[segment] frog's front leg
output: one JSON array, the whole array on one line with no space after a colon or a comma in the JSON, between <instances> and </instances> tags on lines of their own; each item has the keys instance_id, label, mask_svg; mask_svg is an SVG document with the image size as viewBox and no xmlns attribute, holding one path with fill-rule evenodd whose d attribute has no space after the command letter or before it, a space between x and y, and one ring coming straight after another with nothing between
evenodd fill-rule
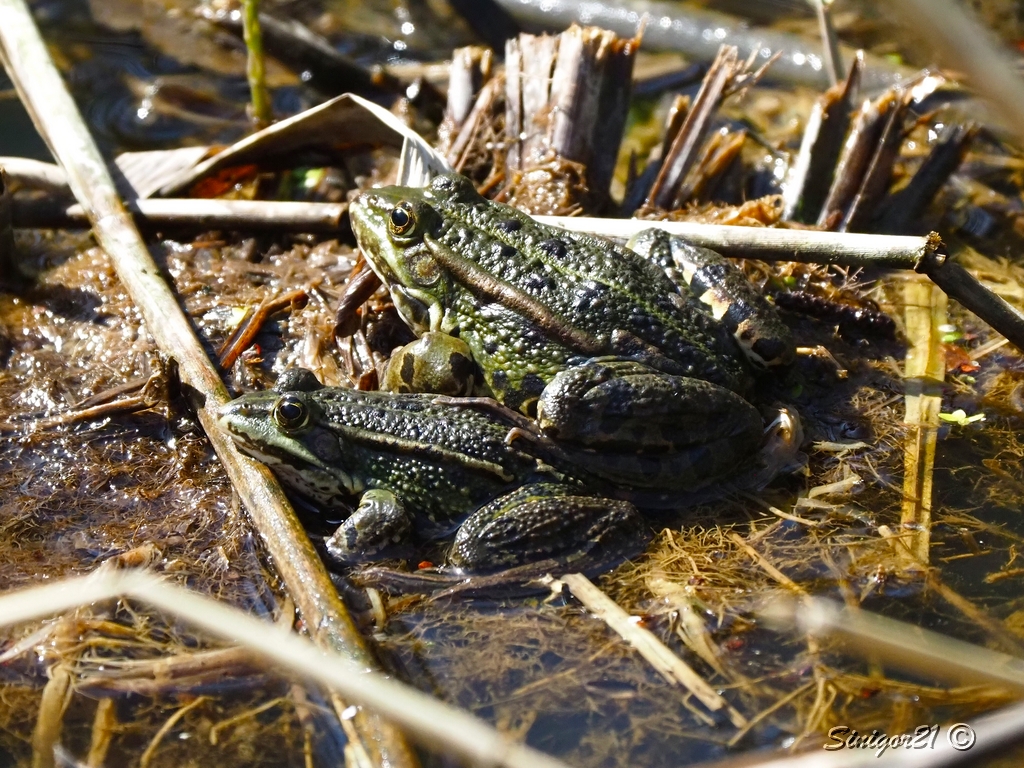
<instances>
[{"instance_id":1,"label":"frog's front leg","mask_svg":"<svg viewBox=\"0 0 1024 768\"><path fill-rule=\"evenodd\" d=\"M447 560L451 565L468 572L492 571L547 559L558 559L578 569L604 568L641 550L647 539L647 530L639 513L630 502L582 495L579 489L562 483L534 483L515 490L489 503L471 515L458 529Z\"/></svg>"},{"instance_id":2,"label":"frog's front leg","mask_svg":"<svg viewBox=\"0 0 1024 768\"><path fill-rule=\"evenodd\" d=\"M413 526L412 516L394 493L383 489L372 489L364 493L357 508L324 543L331 558L340 564L350 564L375 559L386 555L388 550L406 541Z\"/></svg>"}]
</instances>

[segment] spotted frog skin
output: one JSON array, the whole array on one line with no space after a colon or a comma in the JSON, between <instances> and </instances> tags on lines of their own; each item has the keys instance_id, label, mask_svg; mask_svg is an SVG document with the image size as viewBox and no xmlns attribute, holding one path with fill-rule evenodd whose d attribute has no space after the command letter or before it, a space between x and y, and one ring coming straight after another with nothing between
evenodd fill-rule
<instances>
[{"instance_id":1,"label":"spotted frog skin","mask_svg":"<svg viewBox=\"0 0 1024 768\"><path fill-rule=\"evenodd\" d=\"M294 369L283 374L273 391L246 394L221 409L218 422L244 452L267 464L285 485L326 511L348 511L351 499L358 499L358 506L326 542L328 555L343 564L405 553L410 544L455 535L447 557L450 565L465 572L483 572L554 558L575 565L607 563L642 549L647 529L631 502L602 497L582 469L539 455L538 442L508 437L522 421L495 403L430 395L369 392L321 386L309 371Z\"/></svg>"},{"instance_id":2,"label":"spotted frog skin","mask_svg":"<svg viewBox=\"0 0 1024 768\"><path fill-rule=\"evenodd\" d=\"M694 488L724 476L759 448L762 432L761 415L742 397L751 384L751 360L774 363L792 343L770 309L766 325L783 333L781 338L759 337L734 317L717 284L705 286L699 296L671 276L713 275L721 264L688 266L675 259L680 253L655 236L637 243L651 258L603 239L545 226L516 209L483 199L465 177L443 174L425 188L388 187L363 193L350 207L352 226L366 259L390 291L398 311L418 336L432 332L457 337L465 344L483 377L476 391L537 419L548 437L593 451L591 464L605 466L619 484L635 487ZM677 474L665 460L681 451L696 471ZM755 355L745 357L736 340ZM694 462L702 448L705 459Z\"/></svg>"}]
</instances>

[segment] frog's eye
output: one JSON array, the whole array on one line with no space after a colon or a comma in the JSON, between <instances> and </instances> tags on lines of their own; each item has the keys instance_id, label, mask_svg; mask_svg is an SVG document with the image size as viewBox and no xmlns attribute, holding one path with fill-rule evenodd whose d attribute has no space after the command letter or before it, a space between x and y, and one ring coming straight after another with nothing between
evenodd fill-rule
<instances>
[{"instance_id":1,"label":"frog's eye","mask_svg":"<svg viewBox=\"0 0 1024 768\"><path fill-rule=\"evenodd\" d=\"M282 429L291 431L303 428L309 422L309 414L305 403L295 395L284 395L275 403L272 414L275 423Z\"/></svg>"},{"instance_id":2,"label":"frog's eye","mask_svg":"<svg viewBox=\"0 0 1024 768\"><path fill-rule=\"evenodd\" d=\"M416 224L416 218L409 203L403 201L390 211L388 218L388 222L390 233L395 236L407 237L413 234Z\"/></svg>"}]
</instances>

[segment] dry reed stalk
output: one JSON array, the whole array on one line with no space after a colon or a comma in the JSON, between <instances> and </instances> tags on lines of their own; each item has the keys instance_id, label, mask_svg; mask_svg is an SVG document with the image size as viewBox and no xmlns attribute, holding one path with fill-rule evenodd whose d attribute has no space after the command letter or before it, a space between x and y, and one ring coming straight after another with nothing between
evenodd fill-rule
<instances>
[{"instance_id":1,"label":"dry reed stalk","mask_svg":"<svg viewBox=\"0 0 1024 768\"><path fill-rule=\"evenodd\" d=\"M63 722L63 716L72 694L72 678L69 661L53 665L48 671L48 679L43 688L40 704L32 737L32 768L53 768L56 764L55 750L59 745Z\"/></svg>"},{"instance_id":2,"label":"dry reed stalk","mask_svg":"<svg viewBox=\"0 0 1024 768\"><path fill-rule=\"evenodd\" d=\"M1024 649L1018 637L1008 630L1004 623L993 617L985 610L954 590L942 581L938 571L919 560L908 544L905 536L897 536L885 524L878 527L881 536L891 543L901 559L910 562L925 574L925 581L929 590L934 592L951 606L962 613L965 617L979 626L989 635L993 644L1001 650L1018 658L1024 657Z\"/></svg>"},{"instance_id":3,"label":"dry reed stalk","mask_svg":"<svg viewBox=\"0 0 1024 768\"><path fill-rule=\"evenodd\" d=\"M905 567L916 569L929 563L933 473L941 404L941 386L945 376L945 359L939 327L946 323L947 298L939 288L922 276L908 279L905 285L905 318L909 344L905 366L905 422L907 429L904 447L904 484L901 528L910 537L908 548L914 559L908 560L901 549L898 553Z\"/></svg>"},{"instance_id":4,"label":"dry reed stalk","mask_svg":"<svg viewBox=\"0 0 1024 768\"><path fill-rule=\"evenodd\" d=\"M888 5L902 17L907 26L929 42L937 58L952 69L964 75L972 88L984 96L1005 127L1012 131L1020 142L1024 144L1024 83L1019 75L1015 59L998 44L972 13L948 0L896 0Z\"/></svg>"},{"instance_id":5,"label":"dry reed stalk","mask_svg":"<svg viewBox=\"0 0 1024 768\"><path fill-rule=\"evenodd\" d=\"M746 718L736 710L697 673L648 630L642 627L623 609L608 597L582 573L565 574L560 579L580 602L634 648L668 681L681 686L692 693L703 705L713 712L723 711L735 727L742 728L747 722Z\"/></svg>"},{"instance_id":6,"label":"dry reed stalk","mask_svg":"<svg viewBox=\"0 0 1024 768\"><path fill-rule=\"evenodd\" d=\"M785 600L777 600L760 611L761 618L771 627L796 629L822 640L838 641L845 649L875 660L904 674L914 674L956 685L992 685L1024 696L1024 659L977 645L958 640L914 625L849 606L843 607L821 597Z\"/></svg>"},{"instance_id":7,"label":"dry reed stalk","mask_svg":"<svg viewBox=\"0 0 1024 768\"><path fill-rule=\"evenodd\" d=\"M89 768L103 768L106 762L106 757L118 723L118 718L115 698L102 698L98 700L92 726L90 745L85 764Z\"/></svg>"},{"instance_id":8,"label":"dry reed stalk","mask_svg":"<svg viewBox=\"0 0 1024 768\"><path fill-rule=\"evenodd\" d=\"M347 204L279 201L172 198L152 198L129 201L127 208L141 224L146 224L153 228L176 228L317 233L336 235L347 213ZM15 199L10 211L15 228L52 228L89 226L89 216L80 204L68 206L61 200L26 201Z\"/></svg>"}]
</instances>

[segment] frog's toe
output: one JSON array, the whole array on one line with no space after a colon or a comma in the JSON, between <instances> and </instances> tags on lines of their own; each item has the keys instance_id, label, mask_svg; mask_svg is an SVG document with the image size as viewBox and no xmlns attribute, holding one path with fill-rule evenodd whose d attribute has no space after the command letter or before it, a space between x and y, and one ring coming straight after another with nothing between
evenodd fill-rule
<instances>
[{"instance_id":1,"label":"frog's toe","mask_svg":"<svg viewBox=\"0 0 1024 768\"><path fill-rule=\"evenodd\" d=\"M340 564L351 564L380 558L392 553L407 540L412 529L412 518L399 500L389 491L377 489L365 492L357 509L325 542L325 547L330 558Z\"/></svg>"},{"instance_id":2,"label":"frog's toe","mask_svg":"<svg viewBox=\"0 0 1024 768\"><path fill-rule=\"evenodd\" d=\"M647 540L647 531L640 514L632 504L624 501L578 495L576 490L555 483L539 483L520 488L488 504L469 517L459 528L448 557L450 565L467 572L493 571L548 559L556 559L576 569L589 570L597 564L602 568L640 551Z\"/></svg>"},{"instance_id":3,"label":"frog's toe","mask_svg":"<svg viewBox=\"0 0 1024 768\"><path fill-rule=\"evenodd\" d=\"M795 472L805 466L808 460L807 455L800 450L803 439L803 430L798 413L794 410L784 407L779 409L777 416L765 429L765 442L758 457L761 468L759 480L754 487L762 487L778 476Z\"/></svg>"}]
</instances>

